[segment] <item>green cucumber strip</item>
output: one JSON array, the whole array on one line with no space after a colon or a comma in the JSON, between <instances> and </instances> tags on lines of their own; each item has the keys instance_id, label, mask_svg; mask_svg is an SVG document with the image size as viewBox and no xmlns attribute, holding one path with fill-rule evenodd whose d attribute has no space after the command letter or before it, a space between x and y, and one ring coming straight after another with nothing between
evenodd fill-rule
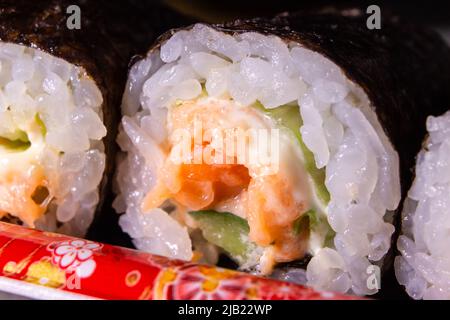
<instances>
[{"instance_id":1,"label":"green cucumber strip","mask_svg":"<svg viewBox=\"0 0 450 320\"><path fill-rule=\"evenodd\" d=\"M299 234L307 226L304 224L309 223L309 230L312 232L319 232L321 228L327 231L324 240L324 246L332 246L334 237L335 237L335 233L324 216L319 216L315 210L313 208L300 216L294 223L293 228L295 234Z\"/></svg>"},{"instance_id":2,"label":"green cucumber strip","mask_svg":"<svg viewBox=\"0 0 450 320\"><path fill-rule=\"evenodd\" d=\"M309 174L314 182L317 195L324 205L328 204L330 200L330 195L325 185L325 168L319 169L316 167L313 153L307 148L302 139L300 129L303 123L299 110L298 105L292 104L285 105L272 109L266 109L259 101L254 104L255 108L263 112L274 120L280 125L290 130L296 137L304 157L304 165L306 170Z\"/></svg>"},{"instance_id":3,"label":"green cucumber strip","mask_svg":"<svg viewBox=\"0 0 450 320\"><path fill-rule=\"evenodd\" d=\"M25 131L18 129L13 132L3 136L0 136L0 147L8 150L9 151L13 151L18 152L27 150L31 145L28 135ZM39 113L36 113L35 117L35 121L39 128L42 135L45 137L47 133L47 129L45 124L42 120Z\"/></svg>"},{"instance_id":4,"label":"green cucumber strip","mask_svg":"<svg viewBox=\"0 0 450 320\"><path fill-rule=\"evenodd\" d=\"M0 137L0 146L9 151L24 151L28 149L31 145L30 141L29 141L27 133L21 130L16 130L13 134L8 136L9 137Z\"/></svg>"},{"instance_id":5,"label":"green cucumber strip","mask_svg":"<svg viewBox=\"0 0 450 320\"><path fill-rule=\"evenodd\" d=\"M29 142L29 139L27 134L25 131L18 129L15 130L15 131L3 133L0 137L7 140L14 141Z\"/></svg>"},{"instance_id":6,"label":"green cucumber strip","mask_svg":"<svg viewBox=\"0 0 450 320\"><path fill-rule=\"evenodd\" d=\"M294 221L293 228L295 234L299 235L305 226L306 221L308 223L310 230L314 226L316 226L319 221L317 218L317 215L315 210L312 209L301 215L298 219Z\"/></svg>"},{"instance_id":7,"label":"green cucumber strip","mask_svg":"<svg viewBox=\"0 0 450 320\"><path fill-rule=\"evenodd\" d=\"M237 216L227 212L219 212L212 210L204 210L200 211L188 212L198 224L205 239L209 242L225 250L234 259L241 265L248 261L252 252L257 249L257 245L249 240L248 235L250 230L247 221Z\"/></svg>"},{"instance_id":8,"label":"green cucumber strip","mask_svg":"<svg viewBox=\"0 0 450 320\"><path fill-rule=\"evenodd\" d=\"M47 129L45 124L41 118L39 113L36 113L35 118L36 123L37 123L40 128L42 136L45 137L47 133Z\"/></svg>"},{"instance_id":9,"label":"green cucumber strip","mask_svg":"<svg viewBox=\"0 0 450 320\"><path fill-rule=\"evenodd\" d=\"M208 97L208 93L206 89L206 82L202 82L201 84L202 90L200 97Z\"/></svg>"}]
</instances>

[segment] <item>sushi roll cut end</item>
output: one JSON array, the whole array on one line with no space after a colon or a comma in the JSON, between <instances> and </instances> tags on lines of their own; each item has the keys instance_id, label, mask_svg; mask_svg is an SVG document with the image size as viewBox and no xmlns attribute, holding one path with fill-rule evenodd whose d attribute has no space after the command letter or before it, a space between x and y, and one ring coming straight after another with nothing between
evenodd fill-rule
<instances>
[{"instance_id":1,"label":"sushi roll cut end","mask_svg":"<svg viewBox=\"0 0 450 320\"><path fill-rule=\"evenodd\" d=\"M385 219L387 211L396 209L400 199L400 186L398 156L382 128L364 91L346 77L342 70L327 58L305 47L300 43L256 32L233 32L198 24L189 29L177 31L131 68L122 106L123 117L118 142L127 155L119 164L117 179L118 194L115 205L118 212L125 212L120 221L122 228L130 234L137 248L168 256L188 260L199 251L205 262L216 263L220 253L225 252L243 269L269 275L277 264L295 261L311 255L306 274L307 282L315 288L369 295L377 290L367 289L365 271L370 265L379 263L390 248L390 240L395 227ZM249 154L256 153L259 161L252 161L217 142L226 135L227 130L246 132L267 132L276 136L275 156L267 161L257 143L248 142ZM224 156L195 163L196 151L202 153L205 149ZM208 139L194 140L197 131L204 132ZM188 156L179 161L180 151L187 146Z\"/></svg>"},{"instance_id":2,"label":"sushi roll cut end","mask_svg":"<svg viewBox=\"0 0 450 320\"><path fill-rule=\"evenodd\" d=\"M96 206L99 200L98 187L103 175L105 164L105 157L102 139L106 134L106 129L102 122L101 106L103 102L102 94L96 84L83 68L34 48L0 41L0 215L4 220L19 219L27 226L79 235L83 235L92 220Z\"/></svg>"},{"instance_id":3,"label":"sushi roll cut end","mask_svg":"<svg viewBox=\"0 0 450 320\"><path fill-rule=\"evenodd\" d=\"M450 132L449 128L450 122L450 111L440 116L430 116L427 120L428 137L425 141L423 149L417 157L417 163L415 169L415 179L404 205L402 217L402 234L398 240L397 246L401 255L395 258L395 271L399 283L405 287L408 294L415 299L450 299L450 285L449 281L450 257L448 246L450 239L449 229L450 225L450 205L449 201L450 187Z\"/></svg>"}]
</instances>

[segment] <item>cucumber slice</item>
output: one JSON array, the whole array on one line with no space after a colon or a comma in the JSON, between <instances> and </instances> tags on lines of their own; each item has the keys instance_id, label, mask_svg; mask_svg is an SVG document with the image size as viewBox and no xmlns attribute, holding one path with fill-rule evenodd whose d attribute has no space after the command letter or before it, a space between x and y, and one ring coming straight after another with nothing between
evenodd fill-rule
<instances>
[{"instance_id":1,"label":"cucumber slice","mask_svg":"<svg viewBox=\"0 0 450 320\"><path fill-rule=\"evenodd\" d=\"M295 136L299 144L304 157L304 164L305 168L311 177L314 183L316 191L318 197L325 206L330 202L330 195L325 185L325 168L320 169L316 168L314 157L313 153L307 148L302 139L300 131L303 122L299 110L298 105L294 104L285 105L272 109L266 109L260 102L254 104L255 108L261 111L277 122L280 125L290 130Z\"/></svg>"},{"instance_id":2,"label":"cucumber slice","mask_svg":"<svg viewBox=\"0 0 450 320\"><path fill-rule=\"evenodd\" d=\"M5 149L10 152L19 152L27 150L31 145L27 132L22 130L18 129L14 131L0 136L0 148ZM45 137L47 133L47 129L45 124L42 120L39 113L36 113L35 117L35 121L37 125L42 136Z\"/></svg>"},{"instance_id":3,"label":"cucumber slice","mask_svg":"<svg viewBox=\"0 0 450 320\"><path fill-rule=\"evenodd\" d=\"M318 223L316 211L312 209L305 213L295 221L293 225L293 229L295 234L300 234L303 229L307 227L310 229L315 225Z\"/></svg>"},{"instance_id":4,"label":"cucumber slice","mask_svg":"<svg viewBox=\"0 0 450 320\"><path fill-rule=\"evenodd\" d=\"M21 130L16 130L15 132L11 134L6 137L0 137L0 147L1 147L9 151L19 152L20 151L24 151L28 149L31 145L27 133Z\"/></svg>"},{"instance_id":5,"label":"cucumber slice","mask_svg":"<svg viewBox=\"0 0 450 320\"><path fill-rule=\"evenodd\" d=\"M334 231L329 224L326 217L322 215L317 214L316 210L312 209L305 213L295 221L293 225L293 229L296 234L300 234L300 233L304 228L308 228L313 233L323 234L323 246L332 246L335 235Z\"/></svg>"},{"instance_id":6,"label":"cucumber slice","mask_svg":"<svg viewBox=\"0 0 450 320\"><path fill-rule=\"evenodd\" d=\"M40 129L42 136L45 137L47 133L47 129L45 124L42 120L39 113L36 113L35 120Z\"/></svg>"},{"instance_id":7,"label":"cucumber slice","mask_svg":"<svg viewBox=\"0 0 450 320\"><path fill-rule=\"evenodd\" d=\"M201 230L204 237L207 241L225 250L238 264L242 265L249 261L253 252L258 249L257 245L250 241L248 235L250 230L247 221L237 216L227 212L219 212L212 210L204 210L202 211L189 212L196 222Z\"/></svg>"}]
</instances>

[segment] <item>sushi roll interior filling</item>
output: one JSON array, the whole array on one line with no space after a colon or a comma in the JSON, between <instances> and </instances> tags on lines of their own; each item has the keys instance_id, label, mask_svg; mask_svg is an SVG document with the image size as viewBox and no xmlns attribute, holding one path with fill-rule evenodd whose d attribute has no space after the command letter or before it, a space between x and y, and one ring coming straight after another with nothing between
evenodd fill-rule
<instances>
[{"instance_id":1,"label":"sushi roll interior filling","mask_svg":"<svg viewBox=\"0 0 450 320\"><path fill-rule=\"evenodd\" d=\"M243 268L269 275L277 263L298 260L309 254L313 256L307 268L306 276L309 284L318 288L363 294L374 293L367 288L364 275L368 266L381 260L388 250L394 227L385 218L387 211L396 209L400 199L398 156L381 127L365 93L345 76L339 67L323 56L292 42L285 42L280 38L254 32L226 34L197 23L191 30L178 31L145 58L132 67L122 104L123 118L118 142L127 155L119 164L117 186L119 195L115 202L116 211L127 213L120 220L122 228L131 235L137 248L160 254L188 260L199 257L208 263L217 263L218 252L224 251ZM274 162L267 163L243 161L192 163L192 157L176 162L183 141L178 134L182 128L196 135L196 123L201 123L201 130L211 132L209 138L199 141L189 140L189 148L209 149L229 159L236 156L213 138L226 130L278 129L278 156ZM250 142L249 150L261 151ZM278 170L271 171L275 162Z\"/></svg>"},{"instance_id":2,"label":"sushi roll interior filling","mask_svg":"<svg viewBox=\"0 0 450 320\"><path fill-rule=\"evenodd\" d=\"M450 264L450 256L448 248L450 241L450 205L449 201L450 185L450 163L449 159L450 149L450 111L439 117L430 116L427 120L428 137L421 152L419 153L415 170L415 179L404 206L402 217L402 234L399 238L397 245L401 255L395 259L396 276L400 283L405 286L407 293L415 299L450 299L450 284L449 280Z\"/></svg>"},{"instance_id":3,"label":"sushi roll interior filling","mask_svg":"<svg viewBox=\"0 0 450 320\"><path fill-rule=\"evenodd\" d=\"M18 218L27 226L79 235L83 235L92 220L95 209L99 199L98 188L105 168L105 157L102 139L106 134L106 129L103 124L101 106L103 101L101 93L95 83L83 69L39 50L20 45L0 42L0 217L7 220Z\"/></svg>"}]
</instances>

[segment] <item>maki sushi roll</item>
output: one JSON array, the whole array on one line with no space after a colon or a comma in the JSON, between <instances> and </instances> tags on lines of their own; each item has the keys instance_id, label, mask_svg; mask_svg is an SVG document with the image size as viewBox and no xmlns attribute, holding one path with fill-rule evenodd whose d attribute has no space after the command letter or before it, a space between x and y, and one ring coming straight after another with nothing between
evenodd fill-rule
<instances>
[{"instance_id":1,"label":"maki sushi roll","mask_svg":"<svg viewBox=\"0 0 450 320\"><path fill-rule=\"evenodd\" d=\"M404 205L402 217L402 235L398 238L397 246L401 255L395 258L395 271L399 283L405 287L408 294L415 299L450 299L450 258L448 252L450 220L449 200L450 174L449 150L450 142L450 111L446 113L440 116L430 116L426 123L428 133L421 150L417 157L417 163L415 169L415 178Z\"/></svg>"},{"instance_id":2,"label":"maki sushi roll","mask_svg":"<svg viewBox=\"0 0 450 320\"><path fill-rule=\"evenodd\" d=\"M37 49L11 43L0 42L1 71L0 112L0 160L2 164L0 168L0 214L2 218L15 217L21 220L26 226L45 228L55 226L56 221L73 223L79 226L79 231L86 228L90 223L99 200L99 186L105 169L106 155L102 140L107 134L102 111L103 96L95 81L89 76L85 69Z\"/></svg>"},{"instance_id":3,"label":"maki sushi roll","mask_svg":"<svg viewBox=\"0 0 450 320\"><path fill-rule=\"evenodd\" d=\"M112 102L107 98L93 68L95 64L87 48L83 49L76 39L75 32L67 29L64 3L53 1L43 1L38 3L5 1L0 16L0 163L0 215L4 221L20 222L27 226L79 235L83 235L92 221L100 198L100 185L106 168L106 153L104 139L107 135L107 126L112 124L106 111Z\"/></svg>"},{"instance_id":4,"label":"maki sushi roll","mask_svg":"<svg viewBox=\"0 0 450 320\"><path fill-rule=\"evenodd\" d=\"M221 254L225 253L243 270L269 275L280 265L289 267L285 278L306 282L316 288L360 294L374 294L378 288L366 285L371 265L384 266L395 228L394 216L402 196L402 185L408 185L414 157L420 147L420 137L424 130L425 115L434 111L435 102L447 99L450 72L449 51L440 38L433 33L384 19L383 30L368 30L361 12L342 13L281 15L273 19L257 19L221 25L199 24L165 33L145 57L131 67L122 105L123 114L118 142L124 152L118 165L116 211L126 213L120 217L120 225L132 238L139 249L177 258L217 263ZM241 150L237 138L230 133L247 133ZM300 276L295 264L306 264L306 270Z\"/></svg>"},{"instance_id":5,"label":"maki sushi roll","mask_svg":"<svg viewBox=\"0 0 450 320\"><path fill-rule=\"evenodd\" d=\"M100 209L108 190L108 177L112 176L115 150L115 141L119 117L119 108L126 77L128 62L134 52L140 50L139 44L144 38L146 43L153 38L153 30L159 31L149 22L145 28L140 24L144 19L131 1L123 1L120 5L105 1L58 1L54 0L30 1L3 0L0 9L0 218L4 221L22 223L27 226L80 236L84 235L92 222L96 211ZM78 8L80 26L69 28L69 18ZM130 17L134 13L133 30L121 16ZM115 24L111 25L109 19L115 19Z\"/></svg>"}]
</instances>

